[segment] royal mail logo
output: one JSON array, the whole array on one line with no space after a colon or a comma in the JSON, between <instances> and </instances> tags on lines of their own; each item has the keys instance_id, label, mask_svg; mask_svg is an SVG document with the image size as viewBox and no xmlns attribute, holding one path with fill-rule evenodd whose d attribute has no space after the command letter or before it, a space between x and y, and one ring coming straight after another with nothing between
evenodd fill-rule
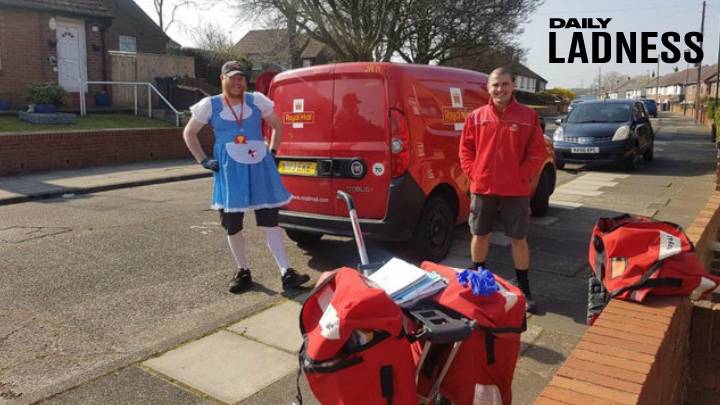
<instances>
[{"instance_id":1,"label":"royal mail logo","mask_svg":"<svg viewBox=\"0 0 720 405\"><path fill-rule=\"evenodd\" d=\"M466 118L473 111L469 108L459 108L443 107L442 110L443 121L445 124L449 124L464 123Z\"/></svg>"},{"instance_id":2,"label":"royal mail logo","mask_svg":"<svg viewBox=\"0 0 720 405\"><path fill-rule=\"evenodd\" d=\"M302 112L304 109L304 100L302 99L295 99L293 103L293 111L296 112Z\"/></svg>"},{"instance_id":3,"label":"royal mail logo","mask_svg":"<svg viewBox=\"0 0 720 405\"><path fill-rule=\"evenodd\" d=\"M307 112L292 112L294 113L286 112L284 114L284 124L298 124L300 123L305 124L310 124L314 123L314 111L309 111Z\"/></svg>"}]
</instances>

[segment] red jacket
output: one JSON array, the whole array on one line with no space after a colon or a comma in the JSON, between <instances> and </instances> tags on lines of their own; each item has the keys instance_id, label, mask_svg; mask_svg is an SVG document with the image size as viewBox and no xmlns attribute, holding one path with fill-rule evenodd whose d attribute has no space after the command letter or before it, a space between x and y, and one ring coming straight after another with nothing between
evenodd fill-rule
<instances>
[{"instance_id":1,"label":"red jacket","mask_svg":"<svg viewBox=\"0 0 720 405\"><path fill-rule=\"evenodd\" d=\"M531 196L531 180L543 163L546 152L543 134L539 124L539 117L537 111L518 103L513 99L502 113L498 113L491 99L488 105L478 108L467 116L461 136L459 155L461 167L470 180L470 191L475 194L507 196Z\"/></svg>"}]
</instances>

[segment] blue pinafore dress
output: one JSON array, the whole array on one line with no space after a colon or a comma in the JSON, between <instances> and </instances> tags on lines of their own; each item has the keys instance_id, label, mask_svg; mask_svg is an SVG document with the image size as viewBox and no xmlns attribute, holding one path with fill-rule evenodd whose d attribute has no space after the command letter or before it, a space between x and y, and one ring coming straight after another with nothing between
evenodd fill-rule
<instances>
[{"instance_id":1,"label":"blue pinafore dress","mask_svg":"<svg viewBox=\"0 0 720 405\"><path fill-rule=\"evenodd\" d=\"M290 202L292 196L283 185L273 157L270 153L262 135L261 123L262 123L261 113L254 103L252 94L244 93L245 110L249 109L249 117L247 111L240 127L228 109L229 116L226 120L220 115L223 110L223 95L218 95L211 98L212 111L211 124L215 133L214 156L219 162L220 170L213 173L214 183L211 208L228 212L242 212L259 209L280 207ZM236 108L238 118L240 113Z\"/></svg>"}]
</instances>

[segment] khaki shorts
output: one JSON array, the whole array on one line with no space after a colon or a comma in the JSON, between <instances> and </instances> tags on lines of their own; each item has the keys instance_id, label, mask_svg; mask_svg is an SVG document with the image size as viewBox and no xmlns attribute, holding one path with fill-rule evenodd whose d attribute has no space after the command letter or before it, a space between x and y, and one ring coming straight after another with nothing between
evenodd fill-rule
<instances>
[{"instance_id":1,"label":"khaki shorts","mask_svg":"<svg viewBox=\"0 0 720 405\"><path fill-rule=\"evenodd\" d=\"M471 194L470 213L468 223L470 228L471 234L482 236L489 234L492 230L497 216L500 216L505 226L505 234L512 239L524 239L527 235L529 228L530 210L529 197L511 197Z\"/></svg>"}]
</instances>

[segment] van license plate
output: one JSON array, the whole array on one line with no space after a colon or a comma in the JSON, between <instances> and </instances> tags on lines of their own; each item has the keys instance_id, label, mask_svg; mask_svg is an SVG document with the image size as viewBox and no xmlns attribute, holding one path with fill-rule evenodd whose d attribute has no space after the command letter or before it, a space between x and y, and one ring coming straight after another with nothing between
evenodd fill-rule
<instances>
[{"instance_id":1,"label":"van license plate","mask_svg":"<svg viewBox=\"0 0 720 405\"><path fill-rule=\"evenodd\" d=\"M599 147L572 147L571 149L571 153L586 153L584 154L593 153L599 153Z\"/></svg>"},{"instance_id":2,"label":"van license plate","mask_svg":"<svg viewBox=\"0 0 720 405\"><path fill-rule=\"evenodd\" d=\"M317 162L288 161L280 161L278 168L279 173L289 175L312 176L317 176Z\"/></svg>"}]
</instances>

